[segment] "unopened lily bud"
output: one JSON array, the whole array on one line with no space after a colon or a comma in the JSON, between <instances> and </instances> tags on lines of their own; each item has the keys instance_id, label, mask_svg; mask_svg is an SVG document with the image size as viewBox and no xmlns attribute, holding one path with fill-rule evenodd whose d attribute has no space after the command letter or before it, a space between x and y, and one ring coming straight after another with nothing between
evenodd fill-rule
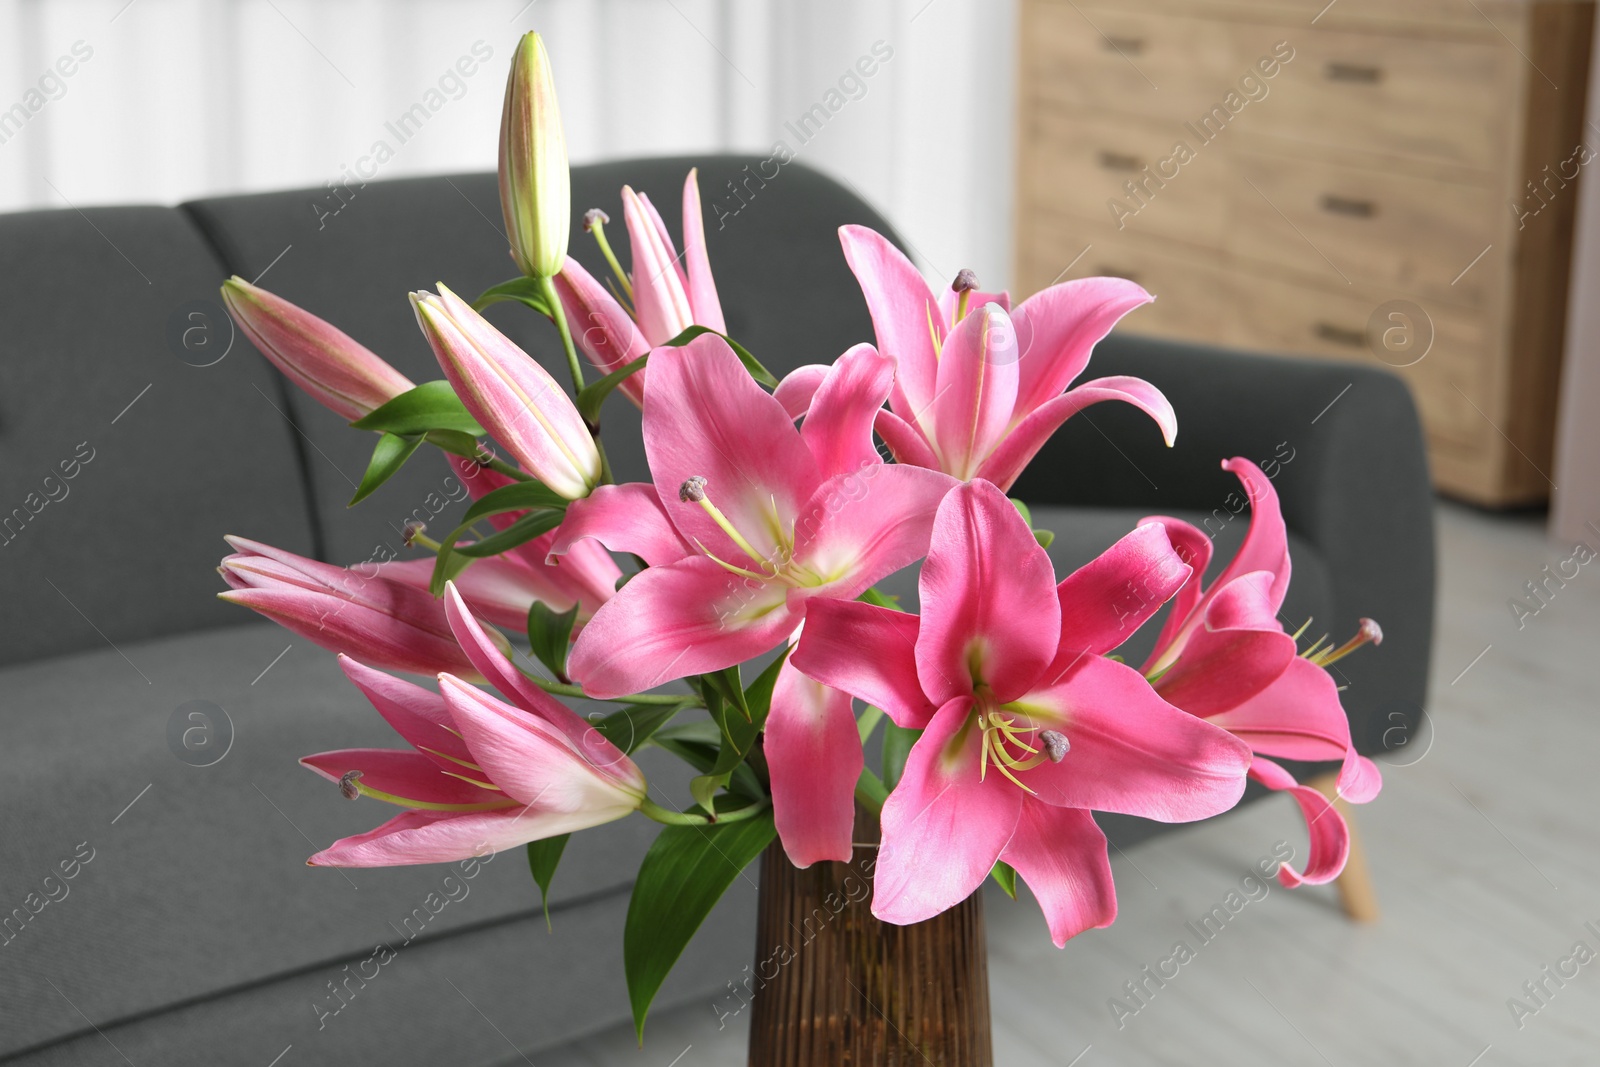
<instances>
[{"instance_id":1,"label":"unopened lily bud","mask_svg":"<svg viewBox=\"0 0 1600 1067\"><path fill-rule=\"evenodd\" d=\"M379 357L329 323L278 296L235 276L221 286L222 299L234 321L264 356L311 397L346 420L356 421L395 397L414 388L414 384Z\"/></svg>"},{"instance_id":2,"label":"unopened lily bud","mask_svg":"<svg viewBox=\"0 0 1600 1067\"><path fill-rule=\"evenodd\" d=\"M514 260L527 276L551 277L561 269L567 253L570 219L570 179L565 141L547 52L538 33L524 34L514 54L503 106L499 154L499 185L503 214Z\"/></svg>"}]
</instances>

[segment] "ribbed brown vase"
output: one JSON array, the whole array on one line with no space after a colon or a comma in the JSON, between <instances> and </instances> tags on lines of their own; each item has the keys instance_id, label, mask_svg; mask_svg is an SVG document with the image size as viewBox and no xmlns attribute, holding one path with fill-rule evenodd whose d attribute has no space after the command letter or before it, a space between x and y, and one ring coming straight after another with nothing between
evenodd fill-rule
<instances>
[{"instance_id":1,"label":"ribbed brown vase","mask_svg":"<svg viewBox=\"0 0 1600 1067\"><path fill-rule=\"evenodd\" d=\"M764 854L760 890L756 962L744 983L752 997L749 1067L992 1067L989 996L981 893L929 921L901 927L877 921L870 912L871 878L878 847L858 843L877 839L873 820L858 817L856 847L851 864L827 862L796 870L776 843Z\"/></svg>"}]
</instances>

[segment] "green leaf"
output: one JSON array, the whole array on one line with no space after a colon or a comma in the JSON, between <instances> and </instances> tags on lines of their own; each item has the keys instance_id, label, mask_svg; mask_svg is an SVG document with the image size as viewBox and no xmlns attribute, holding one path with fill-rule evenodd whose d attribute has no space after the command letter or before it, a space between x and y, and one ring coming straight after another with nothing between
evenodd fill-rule
<instances>
[{"instance_id":1,"label":"green leaf","mask_svg":"<svg viewBox=\"0 0 1600 1067\"><path fill-rule=\"evenodd\" d=\"M898 782L903 771L906 759L912 746L921 735L922 731L903 728L891 722L886 722L883 746L883 777L886 787L892 790Z\"/></svg>"},{"instance_id":2,"label":"green leaf","mask_svg":"<svg viewBox=\"0 0 1600 1067\"><path fill-rule=\"evenodd\" d=\"M570 834L562 834L555 837L529 842L527 846L528 859L533 878L540 890L544 914L547 924L547 930L551 928L549 909L549 888Z\"/></svg>"},{"instance_id":3,"label":"green leaf","mask_svg":"<svg viewBox=\"0 0 1600 1067\"><path fill-rule=\"evenodd\" d=\"M752 713L747 702L740 675L739 665L735 665L703 676L707 685L712 686L725 702L732 705L747 723L753 721ZM770 686L767 692L770 700Z\"/></svg>"},{"instance_id":4,"label":"green leaf","mask_svg":"<svg viewBox=\"0 0 1600 1067\"><path fill-rule=\"evenodd\" d=\"M567 677L565 669L570 638L577 618L579 608L576 603L566 612L556 612L549 605L535 600L529 607L527 631L531 649L537 658L559 679L565 681Z\"/></svg>"},{"instance_id":5,"label":"green leaf","mask_svg":"<svg viewBox=\"0 0 1600 1067\"><path fill-rule=\"evenodd\" d=\"M540 280L524 276L512 279L489 288L479 295L472 303L473 308L481 312L484 308L503 301L517 301L549 317L554 313L545 298Z\"/></svg>"},{"instance_id":6,"label":"green leaf","mask_svg":"<svg viewBox=\"0 0 1600 1067\"><path fill-rule=\"evenodd\" d=\"M1030 508L1021 500L1017 498L1009 498L1014 507L1024 520L1031 526L1032 519Z\"/></svg>"},{"instance_id":7,"label":"green leaf","mask_svg":"<svg viewBox=\"0 0 1600 1067\"><path fill-rule=\"evenodd\" d=\"M875 706L868 705L858 719L858 734L861 742L864 746L876 728L878 724L884 717L884 712Z\"/></svg>"},{"instance_id":8,"label":"green leaf","mask_svg":"<svg viewBox=\"0 0 1600 1067\"><path fill-rule=\"evenodd\" d=\"M758 731L763 727L770 710L771 699L777 679L790 653L787 649L768 665L743 693L745 709L750 715L750 721Z\"/></svg>"},{"instance_id":9,"label":"green leaf","mask_svg":"<svg viewBox=\"0 0 1600 1067\"><path fill-rule=\"evenodd\" d=\"M379 437L367 469L355 494L347 506L352 507L363 500L396 473L417 449L425 438L420 434L401 436L386 432Z\"/></svg>"},{"instance_id":10,"label":"green leaf","mask_svg":"<svg viewBox=\"0 0 1600 1067\"><path fill-rule=\"evenodd\" d=\"M435 430L450 430L478 437L486 432L467 411L448 381L437 380L424 383L394 398L362 418L351 423L354 428L404 435L425 433Z\"/></svg>"},{"instance_id":11,"label":"green leaf","mask_svg":"<svg viewBox=\"0 0 1600 1067\"><path fill-rule=\"evenodd\" d=\"M601 407L610 394L628 378L645 367L648 357L647 353L582 389L577 398L577 407L586 424L593 427L598 424Z\"/></svg>"},{"instance_id":12,"label":"green leaf","mask_svg":"<svg viewBox=\"0 0 1600 1067\"><path fill-rule=\"evenodd\" d=\"M688 943L732 882L774 839L776 831L770 811L747 819L704 827L670 826L663 828L643 860L633 890L624 928L624 967L636 1030L641 1044L646 1017L655 995Z\"/></svg>"},{"instance_id":13,"label":"green leaf","mask_svg":"<svg viewBox=\"0 0 1600 1067\"><path fill-rule=\"evenodd\" d=\"M462 525L469 525L489 516L510 511L544 508L564 509L568 501L538 481L531 480L503 486L486 494L474 502L463 516Z\"/></svg>"},{"instance_id":14,"label":"green leaf","mask_svg":"<svg viewBox=\"0 0 1600 1067\"><path fill-rule=\"evenodd\" d=\"M996 861L991 873L993 878L1007 894L1011 899L1015 900L1017 893L1016 889L1017 873L1011 866L1003 861Z\"/></svg>"},{"instance_id":15,"label":"green leaf","mask_svg":"<svg viewBox=\"0 0 1600 1067\"><path fill-rule=\"evenodd\" d=\"M716 793L727 785L731 776L731 772L716 773L716 771L692 778L690 784L690 792L695 801L705 812L708 818L715 820L716 816L715 797ZM719 764L721 759L719 754Z\"/></svg>"},{"instance_id":16,"label":"green leaf","mask_svg":"<svg viewBox=\"0 0 1600 1067\"><path fill-rule=\"evenodd\" d=\"M882 593L874 587L868 589L857 598L858 601L894 610L900 610L898 597Z\"/></svg>"},{"instance_id":17,"label":"green leaf","mask_svg":"<svg viewBox=\"0 0 1600 1067\"><path fill-rule=\"evenodd\" d=\"M1054 532L1046 529L1033 529L1032 534L1041 547L1047 549L1053 542L1055 538Z\"/></svg>"},{"instance_id":18,"label":"green leaf","mask_svg":"<svg viewBox=\"0 0 1600 1067\"><path fill-rule=\"evenodd\" d=\"M881 779L868 768L863 768L855 788L855 797L864 808L876 815L880 814L888 795L888 790Z\"/></svg>"},{"instance_id":19,"label":"green leaf","mask_svg":"<svg viewBox=\"0 0 1600 1067\"><path fill-rule=\"evenodd\" d=\"M473 560L488 557L507 551L559 526L564 516L564 510L538 510L530 513L503 530L463 547L456 547L456 542L469 530L470 522L457 527L440 545L430 585L430 591L436 596L442 595L445 583L461 573Z\"/></svg>"},{"instance_id":20,"label":"green leaf","mask_svg":"<svg viewBox=\"0 0 1600 1067\"><path fill-rule=\"evenodd\" d=\"M756 381L770 388L776 388L778 381L748 350L724 334L716 334L726 341ZM664 343L669 346L682 346L704 334L718 332L697 324L689 327L675 337Z\"/></svg>"},{"instance_id":21,"label":"green leaf","mask_svg":"<svg viewBox=\"0 0 1600 1067\"><path fill-rule=\"evenodd\" d=\"M651 740L652 744L675 755L703 773L709 772L716 762L719 749L718 741L706 742L691 736L675 736L669 731L660 731Z\"/></svg>"},{"instance_id":22,"label":"green leaf","mask_svg":"<svg viewBox=\"0 0 1600 1067\"><path fill-rule=\"evenodd\" d=\"M631 754L653 738L657 731L682 711L694 705L692 698L686 698L682 703L669 705L629 705L592 723L594 728L626 754ZM708 744L709 758L714 762L716 749Z\"/></svg>"}]
</instances>

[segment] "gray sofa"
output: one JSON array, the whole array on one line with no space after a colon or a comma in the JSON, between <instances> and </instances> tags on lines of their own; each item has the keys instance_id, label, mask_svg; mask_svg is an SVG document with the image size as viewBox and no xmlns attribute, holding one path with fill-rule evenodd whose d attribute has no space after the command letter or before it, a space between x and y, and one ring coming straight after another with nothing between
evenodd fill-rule
<instances>
[{"instance_id":1,"label":"gray sofa","mask_svg":"<svg viewBox=\"0 0 1600 1067\"><path fill-rule=\"evenodd\" d=\"M285 1062L495 1065L625 1018L620 931L631 875L653 827L638 819L576 837L556 878L548 931L521 853L499 855L472 873L439 867L343 871L304 867L311 851L380 820L374 802L349 803L295 761L313 750L399 743L321 650L214 598L227 532L349 564L397 550L408 518L448 524L461 498L442 461L425 455L356 510L345 509L372 442L291 389L225 320L216 285L237 272L330 319L418 381L439 377L404 295L440 280L467 294L510 276L492 174L472 174L347 188L330 214L327 189L205 200L180 206L62 210L0 217L0 291L7 329L0 354L0 774L0 1063L268 1064L293 1045ZM1143 417L1103 405L1068 424L1016 489L1059 536L1051 551L1063 568L1086 560L1149 510L1213 519L1226 558L1246 519L1222 520L1233 485L1219 458L1293 456L1278 475L1297 570L1285 614L1345 637L1364 613L1384 623L1387 643L1341 663L1357 740L1371 753L1414 723L1424 698L1433 601L1431 503L1416 417L1406 389L1388 373L1344 365L1271 360L1118 336L1102 344L1090 372L1141 374L1168 392L1180 413L1180 443L1169 452ZM778 373L871 338L870 324L833 232L847 221L888 228L873 210L822 175L791 164L708 241L731 332ZM755 883L741 879L700 934L657 1005L713 1001L750 958ZM694 162L710 200L754 158L725 157L592 166L574 172L574 207L616 209L624 181L650 192L676 233L678 184ZM636 411L618 401L607 408L609 446L622 478L641 474ZM530 351L551 360L555 333L529 313L500 306L490 316ZM1129 819L1111 825L1124 846L1151 829Z\"/></svg>"}]
</instances>

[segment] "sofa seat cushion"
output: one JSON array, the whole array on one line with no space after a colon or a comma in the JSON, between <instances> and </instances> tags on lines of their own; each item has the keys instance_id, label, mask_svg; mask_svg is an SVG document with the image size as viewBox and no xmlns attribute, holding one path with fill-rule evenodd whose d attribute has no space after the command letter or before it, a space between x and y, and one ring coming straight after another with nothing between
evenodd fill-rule
<instances>
[{"instance_id":1,"label":"sofa seat cushion","mask_svg":"<svg viewBox=\"0 0 1600 1067\"><path fill-rule=\"evenodd\" d=\"M419 944L537 914L538 898L521 849L499 854L468 880L447 866L344 870L307 867L306 857L337 838L369 829L398 810L368 799L346 802L335 787L296 764L313 751L365 746L404 747L327 653L267 623L246 624L6 667L0 681L10 711L0 762L0 838L6 842L6 862L0 866L0 1019L0 1056L85 1030L85 1015L99 1027L338 962L366 959L377 944L411 936ZM574 836L554 883L552 916L559 926L562 907L580 898L617 895L610 928L591 951L610 960L618 950L627 887L656 826L640 817ZM229 742L221 715L213 710L213 765L179 759L168 738L206 725L186 717L196 700L221 708L232 728ZM640 756L647 774L687 778L656 750ZM519 933L517 948L537 967L544 941ZM595 1008L626 1011L619 993ZM451 973L459 982L471 971L465 958ZM546 977L541 990L566 983Z\"/></svg>"}]
</instances>

